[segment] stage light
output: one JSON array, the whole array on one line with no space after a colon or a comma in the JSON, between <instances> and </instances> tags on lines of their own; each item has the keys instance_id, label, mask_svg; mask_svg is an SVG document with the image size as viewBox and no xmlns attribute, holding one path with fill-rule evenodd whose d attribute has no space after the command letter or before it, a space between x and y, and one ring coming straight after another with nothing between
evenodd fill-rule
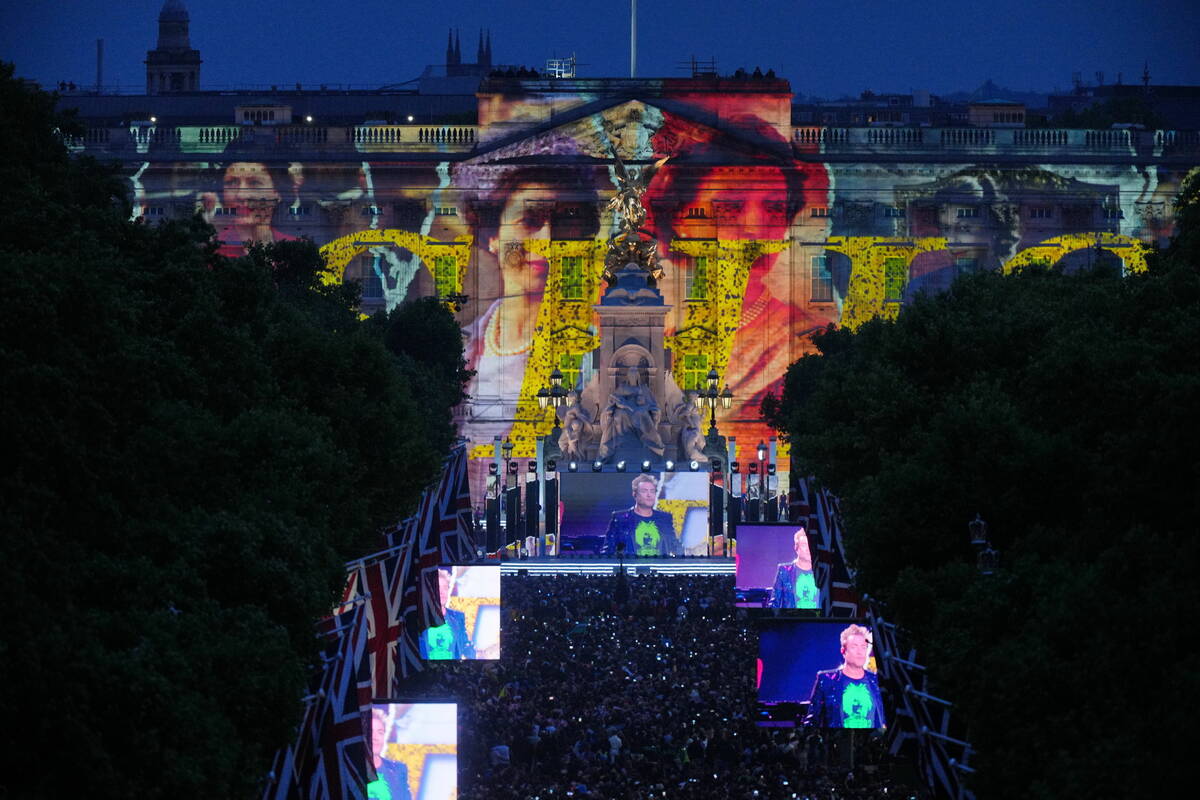
<instances>
[{"instance_id":1,"label":"stage light","mask_svg":"<svg viewBox=\"0 0 1200 800\"><path fill-rule=\"evenodd\" d=\"M618 472L626 472L626 460L621 460L616 463L616 468Z\"/></svg>"},{"instance_id":2,"label":"stage light","mask_svg":"<svg viewBox=\"0 0 1200 800\"><path fill-rule=\"evenodd\" d=\"M537 464L535 460L531 460L527 462L527 469L528 473L532 475L536 475L537 471Z\"/></svg>"},{"instance_id":3,"label":"stage light","mask_svg":"<svg viewBox=\"0 0 1200 800\"><path fill-rule=\"evenodd\" d=\"M667 460L665 463L665 471L669 472L674 471L675 463L671 460Z\"/></svg>"},{"instance_id":4,"label":"stage light","mask_svg":"<svg viewBox=\"0 0 1200 800\"><path fill-rule=\"evenodd\" d=\"M767 465L767 471L768 475L775 475L777 471L777 467L775 463L771 463Z\"/></svg>"},{"instance_id":5,"label":"stage light","mask_svg":"<svg viewBox=\"0 0 1200 800\"><path fill-rule=\"evenodd\" d=\"M157 120L156 116L152 116L148 119L151 123L155 123L158 121Z\"/></svg>"},{"instance_id":6,"label":"stage light","mask_svg":"<svg viewBox=\"0 0 1200 800\"><path fill-rule=\"evenodd\" d=\"M557 463L555 459L548 459L546 463L546 472L551 473L556 472L557 468Z\"/></svg>"},{"instance_id":7,"label":"stage light","mask_svg":"<svg viewBox=\"0 0 1200 800\"><path fill-rule=\"evenodd\" d=\"M710 464L710 470L715 473L718 473L722 471L722 467L721 460L717 458L712 458Z\"/></svg>"},{"instance_id":8,"label":"stage light","mask_svg":"<svg viewBox=\"0 0 1200 800\"><path fill-rule=\"evenodd\" d=\"M407 122L409 123L413 123L414 119L413 115L408 115L407 118Z\"/></svg>"},{"instance_id":9,"label":"stage light","mask_svg":"<svg viewBox=\"0 0 1200 800\"><path fill-rule=\"evenodd\" d=\"M308 123L312 123L314 118L310 115L306 115L305 120Z\"/></svg>"},{"instance_id":10,"label":"stage light","mask_svg":"<svg viewBox=\"0 0 1200 800\"><path fill-rule=\"evenodd\" d=\"M740 471L740 464L736 461L732 461L730 464L730 472L733 474L738 474Z\"/></svg>"},{"instance_id":11,"label":"stage light","mask_svg":"<svg viewBox=\"0 0 1200 800\"><path fill-rule=\"evenodd\" d=\"M749 473L753 475L758 474L758 462L752 461L749 465Z\"/></svg>"},{"instance_id":12,"label":"stage light","mask_svg":"<svg viewBox=\"0 0 1200 800\"><path fill-rule=\"evenodd\" d=\"M499 473L499 465L493 462L494 463L489 464L489 475L493 476L497 476Z\"/></svg>"},{"instance_id":13,"label":"stage light","mask_svg":"<svg viewBox=\"0 0 1200 800\"><path fill-rule=\"evenodd\" d=\"M592 468L593 472L601 472L603 467L603 461L597 460L592 463Z\"/></svg>"},{"instance_id":14,"label":"stage light","mask_svg":"<svg viewBox=\"0 0 1200 800\"><path fill-rule=\"evenodd\" d=\"M695 472L699 470L699 462L696 460L691 460L689 464L691 471Z\"/></svg>"},{"instance_id":15,"label":"stage light","mask_svg":"<svg viewBox=\"0 0 1200 800\"><path fill-rule=\"evenodd\" d=\"M568 472L576 472L578 467L577 461L570 461L568 464Z\"/></svg>"},{"instance_id":16,"label":"stage light","mask_svg":"<svg viewBox=\"0 0 1200 800\"><path fill-rule=\"evenodd\" d=\"M509 474L516 475L519 470L519 464L515 461L510 461L508 464L508 470Z\"/></svg>"},{"instance_id":17,"label":"stage light","mask_svg":"<svg viewBox=\"0 0 1200 800\"><path fill-rule=\"evenodd\" d=\"M641 466L642 472L649 472L651 467L651 462L648 460L642 460Z\"/></svg>"}]
</instances>

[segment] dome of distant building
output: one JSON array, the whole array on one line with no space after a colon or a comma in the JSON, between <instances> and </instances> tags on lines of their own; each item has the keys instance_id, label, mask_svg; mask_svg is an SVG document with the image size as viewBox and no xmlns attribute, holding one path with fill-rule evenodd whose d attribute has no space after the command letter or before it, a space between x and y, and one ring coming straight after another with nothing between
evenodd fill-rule
<instances>
[{"instance_id":1,"label":"dome of distant building","mask_svg":"<svg viewBox=\"0 0 1200 800\"><path fill-rule=\"evenodd\" d=\"M185 22L189 21L189 13L181 0L165 0L159 16L159 22L172 21Z\"/></svg>"}]
</instances>

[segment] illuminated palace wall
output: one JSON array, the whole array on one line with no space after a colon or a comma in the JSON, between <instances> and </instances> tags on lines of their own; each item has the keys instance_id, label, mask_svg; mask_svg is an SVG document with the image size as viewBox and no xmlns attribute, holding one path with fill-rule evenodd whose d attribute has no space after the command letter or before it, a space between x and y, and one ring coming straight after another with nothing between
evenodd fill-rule
<instances>
[{"instance_id":1,"label":"illuminated palace wall","mask_svg":"<svg viewBox=\"0 0 1200 800\"><path fill-rule=\"evenodd\" d=\"M151 220L199 211L218 229L225 253L240 253L244 242L307 236L323 246L333 280L362 280L365 310L392 306L408 297L463 292L470 298L459 314L475 379L461 421L482 459L496 435L513 437L516 457L533 456L535 436L549 432L553 419L533 398L556 366L576 385L587 380L598 341L591 305L598 299L604 244L615 223L604 207L613 192L612 152L633 163L671 156L647 192L648 228L657 234L666 267L667 339L678 383L690 389L713 367L735 393L735 408L721 419L722 431L751 446L770 434L758 420L759 403L779 383L787 365L811 349L811 334L832 323L854 328L875 317L892 317L916 292L944 290L959 272L1016 268L1034 262L1112 260L1131 272L1143 269L1146 246L1169 238L1173 196L1196 160L1169 156L1159 136L1145 148L1112 132L1050 132L976 129L792 129L786 81L598 81L508 82L487 84L479 96L479 125L443 129L400 126L259 129L211 128L145 134L136 154L125 154L139 214ZM1086 133L1109 137L1084 139L1078 152L1069 143Z\"/></svg>"}]
</instances>

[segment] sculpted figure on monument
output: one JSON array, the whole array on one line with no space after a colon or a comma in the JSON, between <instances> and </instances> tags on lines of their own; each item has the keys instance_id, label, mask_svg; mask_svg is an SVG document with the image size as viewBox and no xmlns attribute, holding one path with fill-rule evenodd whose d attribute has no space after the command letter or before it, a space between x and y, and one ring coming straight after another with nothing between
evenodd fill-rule
<instances>
[{"instance_id":1,"label":"sculpted figure on monument","mask_svg":"<svg viewBox=\"0 0 1200 800\"><path fill-rule=\"evenodd\" d=\"M661 457L666 449L657 428L662 414L649 387L642 383L640 369L636 366L628 366L622 379L614 389L601 416L601 439L599 457L605 460L614 454L627 434L631 434L655 455Z\"/></svg>"}]
</instances>

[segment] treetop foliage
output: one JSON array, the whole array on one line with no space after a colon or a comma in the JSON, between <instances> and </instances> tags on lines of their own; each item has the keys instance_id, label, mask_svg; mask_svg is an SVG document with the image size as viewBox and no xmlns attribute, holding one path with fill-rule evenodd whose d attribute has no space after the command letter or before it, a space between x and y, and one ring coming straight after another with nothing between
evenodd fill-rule
<instances>
[{"instance_id":1,"label":"treetop foliage","mask_svg":"<svg viewBox=\"0 0 1200 800\"><path fill-rule=\"evenodd\" d=\"M0 103L7 111L0 148L0 365L6 390L0 400L0 444L10 463L1 482L7 524L0 542L0 704L7 719L23 721L5 737L5 786L15 796L53 796L61 791L64 765L86 777L90 796L250 796L258 792L275 749L292 737L316 651L313 625L340 593L345 561L378 549L378 530L409 513L455 439L449 412L462 393L462 340L445 335L455 320L439 305L399 311L385 321L358 321L356 286L322 287L316 279L321 257L312 242L280 242L233 260L218 255L212 230L198 219L150 225L132 223L116 168L70 158L59 137L71 123L54 112L54 99L14 82L11 65L0 65ZM419 359L396 349L409 333L431 343Z\"/></svg>"},{"instance_id":2,"label":"treetop foliage","mask_svg":"<svg viewBox=\"0 0 1200 800\"><path fill-rule=\"evenodd\" d=\"M1182 758L1180 738L1166 732L1186 729L1192 715L1184 699L1199 690L1194 647L1183 646L1181 624L1200 603L1193 567L1197 562L1196 521L1200 506L1200 348L1200 170L1186 181L1178 208L1178 234L1145 274L1122 276L1101 269L1068 275L1050 268L964 277L943 294L918 298L893 322L875 321L854 332L833 329L818 338L819 353L791 365L781 400L766 405L766 415L791 441L793 470L812 475L842 498L848 554L860 589L885 601L887 618L909 629L940 694L955 700L965 733L980 752L974 787L982 796L1137 796L1145 792L1147 776L1171 774ZM966 524L978 513L988 522L990 543L1001 553L1001 569L992 576L978 574Z\"/></svg>"}]
</instances>

